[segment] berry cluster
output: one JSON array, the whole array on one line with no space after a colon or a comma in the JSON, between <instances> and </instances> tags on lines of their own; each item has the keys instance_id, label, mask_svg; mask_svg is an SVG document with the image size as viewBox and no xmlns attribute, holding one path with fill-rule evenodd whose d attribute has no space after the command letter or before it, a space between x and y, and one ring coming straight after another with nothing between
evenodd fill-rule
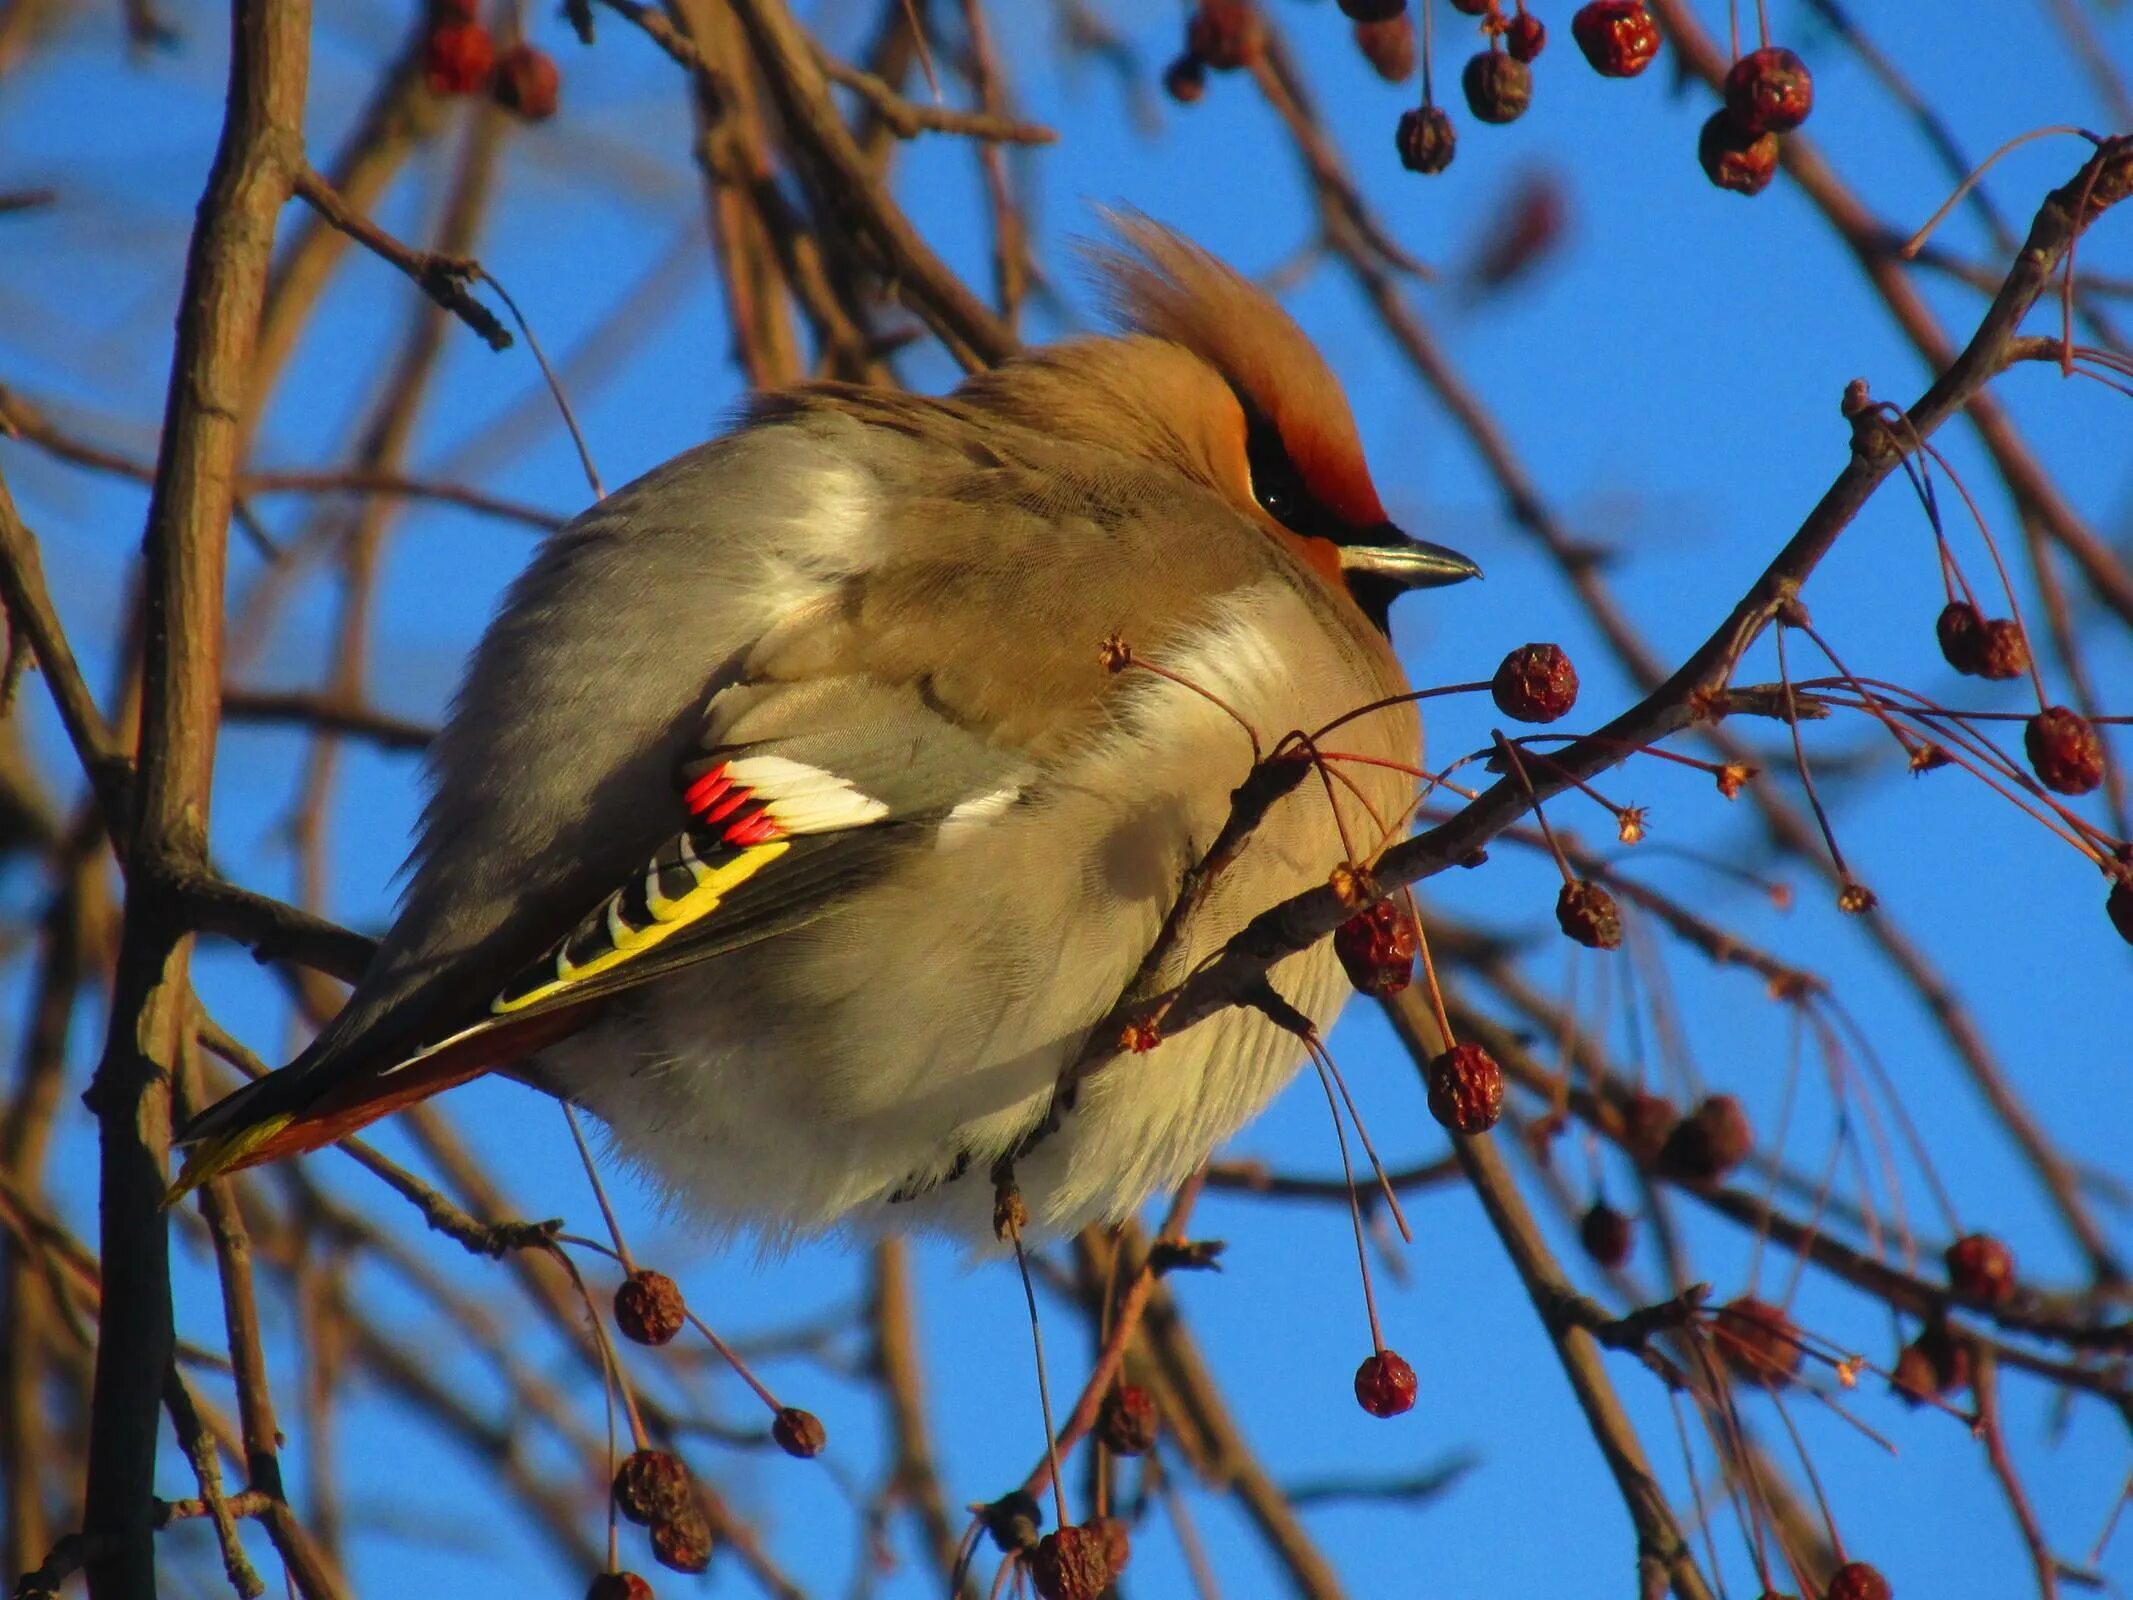
<instances>
[{"instance_id":1,"label":"berry cluster","mask_svg":"<svg viewBox=\"0 0 2133 1600\"><path fill-rule=\"evenodd\" d=\"M430 0L428 23L424 44L424 71L429 90L438 96L469 96L487 93L500 105L526 121L543 121L556 114L561 76L553 57L521 40L499 50L489 30L480 21L477 0Z\"/></svg>"},{"instance_id":2,"label":"berry cluster","mask_svg":"<svg viewBox=\"0 0 2133 1600\"><path fill-rule=\"evenodd\" d=\"M1778 136L1796 129L1808 117L1813 105L1813 79L1801 58L1790 50L1766 44L1735 61L1724 83L1724 105L1703 124L1698 143L1698 159L1713 185L1750 197L1766 188L1776 173L1780 153Z\"/></svg>"}]
</instances>

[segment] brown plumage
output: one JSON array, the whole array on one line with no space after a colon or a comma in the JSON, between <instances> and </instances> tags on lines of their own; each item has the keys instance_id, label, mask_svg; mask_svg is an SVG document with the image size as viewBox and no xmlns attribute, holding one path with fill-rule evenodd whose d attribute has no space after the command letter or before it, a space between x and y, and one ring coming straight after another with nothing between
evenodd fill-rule
<instances>
[{"instance_id":1,"label":"brown plumage","mask_svg":"<svg viewBox=\"0 0 2133 1600\"><path fill-rule=\"evenodd\" d=\"M979 1172L1041 1117L1054 1078L1135 972L1253 760L1251 729L1263 747L1405 689L1381 622L1394 593L1472 575L1472 564L1388 525L1335 379L1284 312L1212 258L1145 219L1099 260L1129 333L1039 349L936 399L821 384L760 398L738 430L613 494L543 546L484 639L431 761L434 783L403 912L344 1012L294 1064L206 1113L185 1181L320 1143L424 1091L498 1065L598 1113L624 1149L712 1217L777 1233L860 1219L929 1221L983 1236L991 1200ZM1019 1181L1039 1223L1058 1228L1121 1211L1190 1170L1294 1072L1302 1047L1254 1013L1230 1012L1094 1077L1065 1126L1022 1162ZM1342 781L1281 800L1185 927L1164 977L1175 980L1258 911L1378 847L1403 821L1421 748L1413 706L1398 703L1344 725ZM1276 986L1324 1026L1345 992L1323 946L1278 966ZM1114 636L1166 673L1109 670L1101 647Z\"/></svg>"}]
</instances>

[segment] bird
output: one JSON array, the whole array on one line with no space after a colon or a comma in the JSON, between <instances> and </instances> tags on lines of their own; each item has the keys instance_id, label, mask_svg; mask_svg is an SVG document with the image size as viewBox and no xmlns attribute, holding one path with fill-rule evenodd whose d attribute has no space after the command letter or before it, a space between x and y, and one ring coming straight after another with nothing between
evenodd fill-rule
<instances>
[{"instance_id":1,"label":"bird","mask_svg":"<svg viewBox=\"0 0 2133 1600\"><path fill-rule=\"evenodd\" d=\"M1287 735L1339 724L1320 771L1279 799L1171 929L1153 980L1174 986L1260 912L1382 848L1410 817L1422 753L1420 720L1387 630L1394 597L1480 575L1468 557L1403 532L1386 516L1339 381L1298 324L1258 286L1182 235L1135 212L1088 252L1118 329L1028 349L937 397L823 381L759 395L730 430L608 495L545 540L509 589L428 752L428 792L398 913L344 1006L293 1061L210 1106L180 1135L189 1152L172 1197L212 1177L330 1144L388 1113L493 1070L596 1116L614 1152L691 1217L768 1240L875 1227L993 1237L992 1164L1008 1154L1032 1234L1059 1236L1181 1182L1300 1070L1307 1045L1262 1010L1236 1006L1094 1071L1041 1139L1054 1088L1153 951L1256 762ZM1328 941L1273 966L1273 989L1317 1029L1329 1027L1349 992Z\"/></svg>"}]
</instances>

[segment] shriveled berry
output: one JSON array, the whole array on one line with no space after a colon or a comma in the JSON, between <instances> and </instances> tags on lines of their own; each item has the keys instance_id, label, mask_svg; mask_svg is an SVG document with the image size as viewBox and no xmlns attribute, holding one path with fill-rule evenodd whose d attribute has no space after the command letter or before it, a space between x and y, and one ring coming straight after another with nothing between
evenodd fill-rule
<instances>
[{"instance_id":1,"label":"shriveled berry","mask_svg":"<svg viewBox=\"0 0 2133 1600\"><path fill-rule=\"evenodd\" d=\"M1709 1095L1673 1127L1660 1150L1657 1165L1668 1175L1690 1183L1711 1183L1722 1179L1741 1163L1753 1149L1753 1131L1739 1101L1729 1094Z\"/></svg>"},{"instance_id":2,"label":"shriveled berry","mask_svg":"<svg viewBox=\"0 0 2133 1600\"><path fill-rule=\"evenodd\" d=\"M1962 1236L1949 1245L1944 1254L1951 1296L1964 1303L1988 1309L2004 1306L2016 1291L2015 1263L2010 1248L1994 1236L1982 1232Z\"/></svg>"},{"instance_id":3,"label":"shriveled berry","mask_svg":"<svg viewBox=\"0 0 2133 1600\"><path fill-rule=\"evenodd\" d=\"M655 1270L639 1269L630 1273L616 1291L613 1304L616 1323L621 1332L634 1342L652 1346L666 1345L680 1332L686 1321L685 1302L675 1280Z\"/></svg>"},{"instance_id":4,"label":"shriveled berry","mask_svg":"<svg viewBox=\"0 0 2133 1600\"><path fill-rule=\"evenodd\" d=\"M1406 9L1406 0L1339 0L1339 10L1353 21L1365 23L1383 21L1402 14Z\"/></svg>"},{"instance_id":5,"label":"shriveled berry","mask_svg":"<svg viewBox=\"0 0 2133 1600\"><path fill-rule=\"evenodd\" d=\"M1402 82L1412 75L1416 65L1417 51L1415 31L1411 19L1404 13L1382 21L1355 24L1353 31L1355 44L1380 78L1388 82Z\"/></svg>"},{"instance_id":6,"label":"shriveled berry","mask_svg":"<svg viewBox=\"0 0 2133 1600\"><path fill-rule=\"evenodd\" d=\"M1250 66L1264 50L1264 24L1251 0L1202 0L1187 22L1186 51L1200 58L1210 68L1221 72Z\"/></svg>"},{"instance_id":7,"label":"shriveled berry","mask_svg":"<svg viewBox=\"0 0 2133 1600\"><path fill-rule=\"evenodd\" d=\"M560 84L560 71L551 55L521 42L506 49L496 63L493 92L498 103L524 120L543 121L553 116L557 109Z\"/></svg>"},{"instance_id":8,"label":"shriveled berry","mask_svg":"<svg viewBox=\"0 0 2133 1600\"><path fill-rule=\"evenodd\" d=\"M2133 944L2133 886L2121 880L2115 883L2107 895L2106 904L2106 913L2117 932L2129 944Z\"/></svg>"},{"instance_id":9,"label":"shriveled berry","mask_svg":"<svg viewBox=\"0 0 2133 1600\"><path fill-rule=\"evenodd\" d=\"M675 1518L693 1506L694 1501L689 1470L677 1456L663 1450L637 1450L623 1460L613 1480L612 1493L617 1508L628 1520L641 1524L655 1524Z\"/></svg>"},{"instance_id":10,"label":"shriveled berry","mask_svg":"<svg viewBox=\"0 0 2133 1600\"><path fill-rule=\"evenodd\" d=\"M1989 619L1983 624L1977 674L1989 680L2004 681L2018 678L2029 672L2031 659L2028 643L2021 625L2010 618Z\"/></svg>"},{"instance_id":11,"label":"shriveled berry","mask_svg":"<svg viewBox=\"0 0 2133 1600\"><path fill-rule=\"evenodd\" d=\"M1427 175L1435 175L1447 169L1455 157L1457 141L1455 127L1447 113L1437 105L1424 105L1402 113L1396 129L1396 146L1402 163L1408 170Z\"/></svg>"},{"instance_id":12,"label":"shriveled berry","mask_svg":"<svg viewBox=\"0 0 2133 1600\"><path fill-rule=\"evenodd\" d=\"M1630 1218L1603 1201L1595 1201L1580 1220L1580 1240L1587 1254L1599 1265L1610 1270L1620 1267L1629 1257L1633 1243L1633 1226Z\"/></svg>"},{"instance_id":13,"label":"shriveled berry","mask_svg":"<svg viewBox=\"0 0 2133 1600\"><path fill-rule=\"evenodd\" d=\"M671 1570L691 1575L703 1573L709 1566L713 1543L709 1519L692 1502L674 1516L654 1523L651 1530L651 1546L655 1559Z\"/></svg>"},{"instance_id":14,"label":"shriveled berry","mask_svg":"<svg viewBox=\"0 0 2133 1600\"><path fill-rule=\"evenodd\" d=\"M1510 21L1503 36L1507 51L1515 60L1530 63L1543 52L1548 32L1539 18L1521 9Z\"/></svg>"},{"instance_id":15,"label":"shriveled berry","mask_svg":"<svg viewBox=\"0 0 2133 1600\"><path fill-rule=\"evenodd\" d=\"M1588 880L1578 880L1564 884L1556 904L1556 916L1561 929L1568 937L1589 948L1611 950L1621 946L1622 934L1619 909L1613 898L1604 887Z\"/></svg>"},{"instance_id":16,"label":"shriveled berry","mask_svg":"<svg viewBox=\"0 0 2133 1600\"><path fill-rule=\"evenodd\" d=\"M1334 932L1335 951L1351 983L1360 992L1378 997L1397 993L1411 982L1420 939L1414 919L1401 899L1393 898L1378 902L1346 920Z\"/></svg>"},{"instance_id":17,"label":"shriveled berry","mask_svg":"<svg viewBox=\"0 0 2133 1600\"><path fill-rule=\"evenodd\" d=\"M1752 133L1740 127L1729 112L1722 109L1710 115L1700 130L1697 148L1698 161L1710 182L1721 189L1746 196L1757 195L1769 186L1778 168L1780 152L1777 138L1771 133Z\"/></svg>"},{"instance_id":18,"label":"shriveled berry","mask_svg":"<svg viewBox=\"0 0 2133 1600\"><path fill-rule=\"evenodd\" d=\"M1354 1381L1355 1397L1366 1412L1381 1419L1403 1414L1414 1407L1417 1391L1416 1376L1410 1364L1391 1349L1382 1349L1366 1358L1358 1367Z\"/></svg>"},{"instance_id":19,"label":"shriveled berry","mask_svg":"<svg viewBox=\"0 0 2133 1600\"><path fill-rule=\"evenodd\" d=\"M1935 629L1937 642L1946 661L1959 672L1968 675L1977 675L1982 658L1984 621L1974 606L1964 600L1950 600L1936 618Z\"/></svg>"},{"instance_id":20,"label":"shriveled berry","mask_svg":"<svg viewBox=\"0 0 2133 1600\"><path fill-rule=\"evenodd\" d=\"M986 1504L979 1513L982 1523L997 1549L1004 1553L1030 1550L1036 1546L1043 1524L1043 1514L1040 1502L1028 1492L1017 1489L995 1501Z\"/></svg>"},{"instance_id":21,"label":"shriveled berry","mask_svg":"<svg viewBox=\"0 0 2133 1600\"><path fill-rule=\"evenodd\" d=\"M1432 1115L1445 1127L1461 1134L1478 1135L1493 1127L1501 1115L1505 1084L1500 1067L1490 1054L1478 1044L1464 1042L1433 1058L1427 1070L1427 1099Z\"/></svg>"},{"instance_id":22,"label":"shriveled berry","mask_svg":"<svg viewBox=\"0 0 2133 1600\"><path fill-rule=\"evenodd\" d=\"M1799 1372L1805 1358L1796 1327L1782 1308L1744 1295L1719 1308L1712 1323L1713 1341L1722 1359L1739 1376L1751 1382L1782 1385Z\"/></svg>"},{"instance_id":23,"label":"shriveled berry","mask_svg":"<svg viewBox=\"0 0 2133 1600\"><path fill-rule=\"evenodd\" d=\"M430 90L437 95L467 95L481 92L488 84L495 65L496 54L493 39L486 29L476 21L438 20L427 31L424 48L425 79Z\"/></svg>"},{"instance_id":24,"label":"shriveled berry","mask_svg":"<svg viewBox=\"0 0 2133 1600\"><path fill-rule=\"evenodd\" d=\"M2044 787L2069 796L2095 791L2103 780L2103 753L2099 736L2089 720L2067 707L2047 707L2028 720L2023 739L2031 763Z\"/></svg>"},{"instance_id":25,"label":"shriveled berry","mask_svg":"<svg viewBox=\"0 0 2133 1600\"><path fill-rule=\"evenodd\" d=\"M1502 51L1492 49L1480 52L1470 58L1462 72L1461 85L1470 109L1481 122L1499 125L1514 121L1526 111L1532 101L1532 72L1527 65Z\"/></svg>"},{"instance_id":26,"label":"shriveled berry","mask_svg":"<svg viewBox=\"0 0 2133 1600\"><path fill-rule=\"evenodd\" d=\"M1204 96L1206 91L1206 64L1201 58L1188 52L1181 54L1171 62L1164 75L1163 82L1166 91L1175 102L1185 105L1197 104Z\"/></svg>"},{"instance_id":27,"label":"shriveled berry","mask_svg":"<svg viewBox=\"0 0 2133 1600\"><path fill-rule=\"evenodd\" d=\"M1565 650L1553 643L1529 643L1506 654L1490 683L1492 697L1499 710L1518 721L1547 724L1561 718L1574 707L1579 689L1577 674Z\"/></svg>"},{"instance_id":28,"label":"shriveled berry","mask_svg":"<svg viewBox=\"0 0 2133 1600\"><path fill-rule=\"evenodd\" d=\"M1621 1141L1625 1150L1641 1163L1651 1163L1658 1158L1680 1120L1672 1103L1663 1097L1639 1090L1633 1093L1622 1108L1623 1133Z\"/></svg>"},{"instance_id":29,"label":"shriveled berry","mask_svg":"<svg viewBox=\"0 0 2133 1600\"><path fill-rule=\"evenodd\" d=\"M1735 61L1722 87L1727 111L1738 126L1750 134L1786 133L1802 125L1812 110L1814 94L1812 76L1802 59L1788 48L1764 46Z\"/></svg>"},{"instance_id":30,"label":"shriveled berry","mask_svg":"<svg viewBox=\"0 0 2133 1600\"><path fill-rule=\"evenodd\" d=\"M1029 1569L1038 1594L1046 1600L1098 1600L1114 1579L1105 1529L1071 1524L1041 1538L1029 1558Z\"/></svg>"},{"instance_id":31,"label":"shriveled berry","mask_svg":"<svg viewBox=\"0 0 2133 1600\"><path fill-rule=\"evenodd\" d=\"M1153 1398L1144 1386L1129 1383L1117 1385L1107 1394L1098 1414L1096 1432L1105 1448L1118 1455L1140 1455L1153 1447L1158 1431L1158 1412Z\"/></svg>"},{"instance_id":32,"label":"shriveled berry","mask_svg":"<svg viewBox=\"0 0 2133 1600\"><path fill-rule=\"evenodd\" d=\"M1847 1562L1833 1573L1826 1594L1826 1600L1892 1600L1893 1588L1875 1567L1863 1562Z\"/></svg>"},{"instance_id":33,"label":"shriveled berry","mask_svg":"<svg viewBox=\"0 0 2133 1600\"><path fill-rule=\"evenodd\" d=\"M645 1579L633 1572L604 1572L595 1576L587 1590L586 1600L654 1600L654 1589Z\"/></svg>"},{"instance_id":34,"label":"shriveled berry","mask_svg":"<svg viewBox=\"0 0 2133 1600\"><path fill-rule=\"evenodd\" d=\"M1660 47L1660 31L1642 0L1589 0L1572 17L1573 35L1591 66L1603 76L1628 78L1638 75L1648 67Z\"/></svg>"},{"instance_id":35,"label":"shriveled berry","mask_svg":"<svg viewBox=\"0 0 2133 1600\"><path fill-rule=\"evenodd\" d=\"M1930 1326L1901 1350L1891 1376L1891 1391L1914 1406L1936 1395L1946 1396L1966 1387L1970 1382L1971 1362L1968 1344L1951 1336L1945 1325Z\"/></svg>"},{"instance_id":36,"label":"shriveled berry","mask_svg":"<svg viewBox=\"0 0 2133 1600\"><path fill-rule=\"evenodd\" d=\"M786 1454L798 1458L807 1459L819 1455L826 1446L826 1430L819 1418L804 1409L788 1406L778 1410L773 1420L772 1438Z\"/></svg>"}]
</instances>

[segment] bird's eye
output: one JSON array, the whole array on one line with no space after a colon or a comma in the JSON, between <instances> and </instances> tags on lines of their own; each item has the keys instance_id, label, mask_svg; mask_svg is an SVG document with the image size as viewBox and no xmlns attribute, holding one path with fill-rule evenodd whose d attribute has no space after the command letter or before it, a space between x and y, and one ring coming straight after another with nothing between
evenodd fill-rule
<instances>
[{"instance_id":1,"label":"bird's eye","mask_svg":"<svg viewBox=\"0 0 2133 1600\"><path fill-rule=\"evenodd\" d=\"M1311 515L1312 502L1298 469L1275 441L1250 451L1251 486L1255 498L1268 515L1284 525L1301 530L1303 521Z\"/></svg>"}]
</instances>

